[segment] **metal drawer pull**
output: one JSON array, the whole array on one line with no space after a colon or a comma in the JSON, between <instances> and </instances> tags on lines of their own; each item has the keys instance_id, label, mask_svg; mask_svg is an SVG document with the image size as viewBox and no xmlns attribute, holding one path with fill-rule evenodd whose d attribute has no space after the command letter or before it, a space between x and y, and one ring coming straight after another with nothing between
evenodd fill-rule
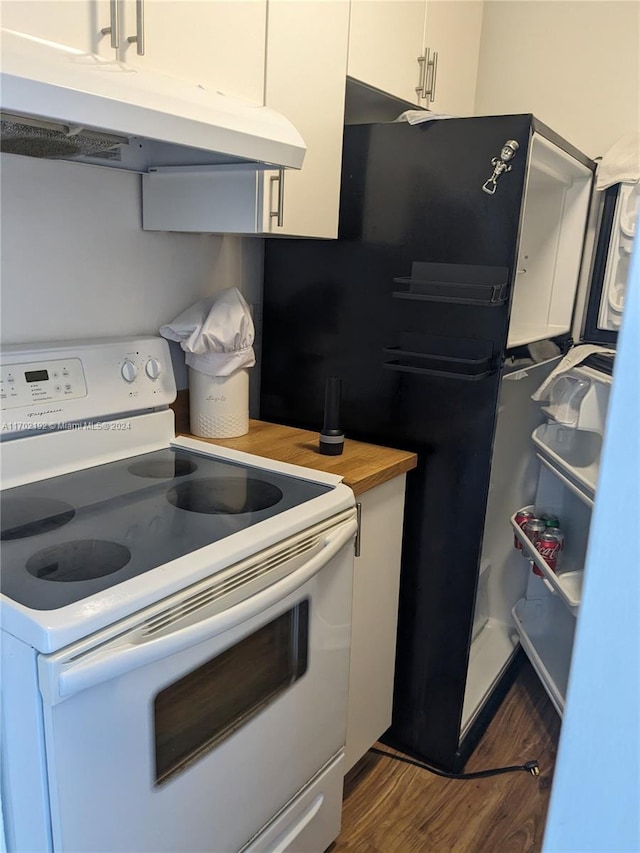
<instances>
[{"instance_id":1,"label":"metal drawer pull","mask_svg":"<svg viewBox=\"0 0 640 853\"><path fill-rule=\"evenodd\" d=\"M278 198L276 211L270 210L269 216L272 218L276 218L276 223L277 227L283 227L284 193L284 169L280 169L277 175L271 176L270 181L270 198L272 201L273 195L273 186L275 182L278 182Z\"/></svg>"},{"instance_id":2,"label":"metal drawer pull","mask_svg":"<svg viewBox=\"0 0 640 853\"><path fill-rule=\"evenodd\" d=\"M136 43L137 47L136 53L141 56L145 54L144 14L144 0L136 0L136 36L129 36L127 40L130 43Z\"/></svg>"},{"instance_id":3,"label":"metal drawer pull","mask_svg":"<svg viewBox=\"0 0 640 853\"><path fill-rule=\"evenodd\" d=\"M110 0L110 26L101 29L102 35L111 35L110 44L111 48L115 49L119 49L119 21L118 17L119 13L119 0Z\"/></svg>"}]
</instances>

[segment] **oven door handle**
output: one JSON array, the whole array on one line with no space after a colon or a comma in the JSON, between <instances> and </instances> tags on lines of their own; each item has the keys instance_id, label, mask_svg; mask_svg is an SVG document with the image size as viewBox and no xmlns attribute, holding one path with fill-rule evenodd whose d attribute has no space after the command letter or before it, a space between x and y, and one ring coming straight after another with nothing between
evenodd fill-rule
<instances>
[{"instance_id":1,"label":"oven door handle","mask_svg":"<svg viewBox=\"0 0 640 853\"><path fill-rule=\"evenodd\" d=\"M295 571L245 600L205 619L154 639L147 639L139 627L96 649L69 659L69 652L38 658L40 691L46 703L53 706L88 688L118 677L133 670L180 652L227 631L265 611L285 598L310 580L355 536L357 525L354 517L342 524L323 539L321 550Z\"/></svg>"}]
</instances>

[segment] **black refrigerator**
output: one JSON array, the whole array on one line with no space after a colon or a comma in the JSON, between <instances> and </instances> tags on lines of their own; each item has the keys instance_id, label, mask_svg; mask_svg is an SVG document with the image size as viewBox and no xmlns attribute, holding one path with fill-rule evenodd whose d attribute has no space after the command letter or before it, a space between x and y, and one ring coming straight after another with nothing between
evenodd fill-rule
<instances>
[{"instance_id":1,"label":"black refrigerator","mask_svg":"<svg viewBox=\"0 0 640 853\"><path fill-rule=\"evenodd\" d=\"M517 654L517 642L507 641L507 649L474 699L469 698L469 671L501 382L508 371L539 363L553 363L576 339L576 303L595 164L530 115L433 120L414 125L402 122L345 127L339 233L337 241L275 240L266 243L260 417L266 420L316 430L322 426L325 380L332 375L342 378L342 425L348 437L415 451L419 464L407 479L392 727L384 739L441 767L456 770L464 764L505 688Z\"/></svg>"}]
</instances>

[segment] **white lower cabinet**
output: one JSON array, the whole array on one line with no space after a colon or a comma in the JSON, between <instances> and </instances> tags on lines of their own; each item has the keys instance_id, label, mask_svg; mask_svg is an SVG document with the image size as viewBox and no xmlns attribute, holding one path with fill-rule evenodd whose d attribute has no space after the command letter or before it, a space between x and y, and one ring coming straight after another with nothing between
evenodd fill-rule
<instances>
[{"instance_id":1,"label":"white lower cabinet","mask_svg":"<svg viewBox=\"0 0 640 853\"><path fill-rule=\"evenodd\" d=\"M361 506L360 555L355 558L354 575L349 693L345 762L345 773L356 763L391 724L403 519L406 476L401 475L366 492L357 498Z\"/></svg>"}]
</instances>

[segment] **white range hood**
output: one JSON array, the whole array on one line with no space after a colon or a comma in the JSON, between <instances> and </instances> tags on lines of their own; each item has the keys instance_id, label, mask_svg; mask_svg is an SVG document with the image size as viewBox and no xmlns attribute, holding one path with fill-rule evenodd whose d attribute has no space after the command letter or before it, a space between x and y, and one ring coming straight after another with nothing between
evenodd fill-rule
<instances>
[{"instance_id":1,"label":"white range hood","mask_svg":"<svg viewBox=\"0 0 640 853\"><path fill-rule=\"evenodd\" d=\"M191 83L136 68L2 28L0 91L2 115L2 151L13 153L78 161L141 172L160 166L201 166L251 162L274 167L301 168L306 148L301 136L287 118L264 106L256 106Z\"/></svg>"}]
</instances>

